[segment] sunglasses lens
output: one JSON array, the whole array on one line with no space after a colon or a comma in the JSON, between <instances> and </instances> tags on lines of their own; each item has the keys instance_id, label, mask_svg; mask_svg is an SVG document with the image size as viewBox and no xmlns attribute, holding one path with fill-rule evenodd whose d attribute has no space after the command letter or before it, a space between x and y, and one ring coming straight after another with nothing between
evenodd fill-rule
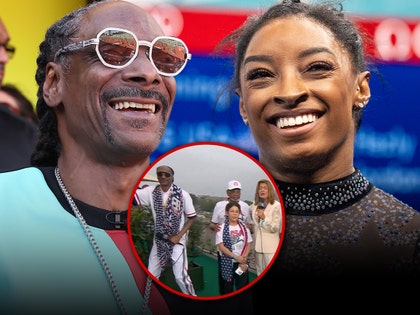
<instances>
[{"instance_id":1,"label":"sunglasses lens","mask_svg":"<svg viewBox=\"0 0 420 315\"><path fill-rule=\"evenodd\" d=\"M135 36L131 33L123 30L115 29L107 29L99 34L99 41L97 46L97 50L100 60L107 66L114 68L122 68L132 62L137 55L139 42ZM186 45L180 40L176 38L163 36L157 38L153 41L150 51L146 50L147 55L160 74L171 76L177 75L184 68L189 57L188 51ZM145 45L143 42L139 45Z\"/></svg>"},{"instance_id":2,"label":"sunglasses lens","mask_svg":"<svg viewBox=\"0 0 420 315\"><path fill-rule=\"evenodd\" d=\"M135 56L137 47L137 42L135 38L130 34L126 32L118 30L108 30L101 34L99 38L98 51L104 62L109 65L116 66L123 66L131 60Z\"/></svg>"},{"instance_id":3,"label":"sunglasses lens","mask_svg":"<svg viewBox=\"0 0 420 315\"><path fill-rule=\"evenodd\" d=\"M185 45L180 41L172 38L159 38L153 45L150 58L153 62L156 68L163 73L168 74L176 74L180 72L186 64L187 58L187 49Z\"/></svg>"},{"instance_id":4,"label":"sunglasses lens","mask_svg":"<svg viewBox=\"0 0 420 315\"><path fill-rule=\"evenodd\" d=\"M162 172L158 172L157 175L159 177L167 177L167 178L171 176L171 174L170 173Z\"/></svg>"}]
</instances>

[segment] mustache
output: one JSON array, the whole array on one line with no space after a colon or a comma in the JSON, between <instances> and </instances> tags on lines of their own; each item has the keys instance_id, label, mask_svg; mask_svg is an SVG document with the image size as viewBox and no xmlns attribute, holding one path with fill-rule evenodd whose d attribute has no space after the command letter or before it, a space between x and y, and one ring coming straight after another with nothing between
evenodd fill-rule
<instances>
[{"instance_id":1,"label":"mustache","mask_svg":"<svg viewBox=\"0 0 420 315\"><path fill-rule=\"evenodd\" d=\"M106 102L112 98L129 97L139 97L153 99L157 100L162 103L163 107L166 109L169 104L167 99L160 92L153 90L146 90L138 88L130 87L121 87L105 91L101 96L101 101Z\"/></svg>"}]
</instances>

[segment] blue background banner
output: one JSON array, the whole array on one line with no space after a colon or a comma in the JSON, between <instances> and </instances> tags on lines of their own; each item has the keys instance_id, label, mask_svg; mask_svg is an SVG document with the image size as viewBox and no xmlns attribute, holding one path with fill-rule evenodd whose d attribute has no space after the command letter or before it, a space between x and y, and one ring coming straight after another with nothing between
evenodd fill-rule
<instances>
[{"instance_id":1,"label":"blue background banner","mask_svg":"<svg viewBox=\"0 0 420 315\"><path fill-rule=\"evenodd\" d=\"M376 69L372 70L371 87L371 99L364 111L362 124L356 138L355 149L355 165L376 185L420 211L420 157L419 142L420 130L418 93L420 74L420 1L402 0L397 2L393 0L344 0L342 4L346 13L353 15L356 20L372 39L373 45L371 53L377 60ZM230 59L212 57L213 49L220 39L242 24L248 16L260 12L276 2L271 0L233 0L228 2L219 0L173 0L171 1L150 1L149 11L155 16L167 33L182 38L191 50L193 57L185 69L177 78L177 95L174 108L163 140L154 154L152 160L176 147L193 142L210 141L225 143L239 148L258 158L257 149L249 130L243 123L239 114L237 96L230 100L222 90L227 87L233 73L233 67ZM148 4L145 0L135 1L140 4Z\"/></svg>"},{"instance_id":2,"label":"blue background banner","mask_svg":"<svg viewBox=\"0 0 420 315\"><path fill-rule=\"evenodd\" d=\"M420 124L419 118L418 83L420 72L419 66L411 66L404 64L388 64L378 66L377 71L372 72L371 85L372 98L365 109L361 128L356 138L355 164L374 184L392 194L415 208L420 210L420 155L419 146ZM242 122L238 109L238 100L235 96L230 102L223 92L231 78L233 67L230 59L216 58L204 55L200 56L194 55L182 74L177 77L177 98L163 140L151 160L178 146L196 141L212 141L230 144L244 150L258 159L257 149L248 129Z\"/></svg>"}]
</instances>

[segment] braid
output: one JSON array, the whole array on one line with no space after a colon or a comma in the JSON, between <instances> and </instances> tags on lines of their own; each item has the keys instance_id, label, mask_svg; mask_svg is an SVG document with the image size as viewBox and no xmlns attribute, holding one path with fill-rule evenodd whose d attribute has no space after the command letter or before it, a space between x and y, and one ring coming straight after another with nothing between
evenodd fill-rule
<instances>
[{"instance_id":1,"label":"braid","mask_svg":"<svg viewBox=\"0 0 420 315\"><path fill-rule=\"evenodd\" d=\"M49 27L45 35L45 40L39 45L40 51L37 60L37 70L35 76L36 81L38 85L36 110L39 120L39 137L34 151L31 157L31 166L56 166L61 150L61 144L58 132L56 115L53 109L46 104L43 95L43 88L46 76L46 67L48 62L54 62L54 56L57 50L70 43L72 38L77 34L82 24L82 21L88 11L103 2L93 2L89 5L78 9L68 14L58 21ZM63 67L67 68L66 57L62 56Z\"/></svg>"}]
</instances>

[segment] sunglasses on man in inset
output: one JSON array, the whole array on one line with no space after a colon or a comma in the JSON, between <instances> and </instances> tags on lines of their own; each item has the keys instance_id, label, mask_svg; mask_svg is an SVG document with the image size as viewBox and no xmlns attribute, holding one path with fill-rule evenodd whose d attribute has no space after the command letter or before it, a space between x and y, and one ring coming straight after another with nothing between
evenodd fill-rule
<instances>
[{"instance_id":1,"label":"sunglasses on man in inset","mask_svg":"<svg viewBox=\"0 0 420 315\"><path fill-rule=\"evenodd\" d=\"M164 177L168 178L172 176L173 175L167 172L157 172L157 176L160 177Z\"/></svg>"},{"instance_id":2,"label":"sunglasses on man in inset","mask_svg":"<svg viewBox=\"0 0 420 315\"><path fill-rule=\"evenodd\" d=\"M191 56L186 45L182 40L175 37L167 36L158 36L151 42L137 39L136 35L130 31L118 28L105 28L94 38L70 44L58 50L55 55L55 62L57 62L59 56L65 53L78 50L90 45L96 45L95 50L102 64L110 68L121 69L131 64L138 55L139 46L147 46L146 54L153 66L160 75L169 76L176 76L183 70Z\"/></svg>"}]
</instances>

